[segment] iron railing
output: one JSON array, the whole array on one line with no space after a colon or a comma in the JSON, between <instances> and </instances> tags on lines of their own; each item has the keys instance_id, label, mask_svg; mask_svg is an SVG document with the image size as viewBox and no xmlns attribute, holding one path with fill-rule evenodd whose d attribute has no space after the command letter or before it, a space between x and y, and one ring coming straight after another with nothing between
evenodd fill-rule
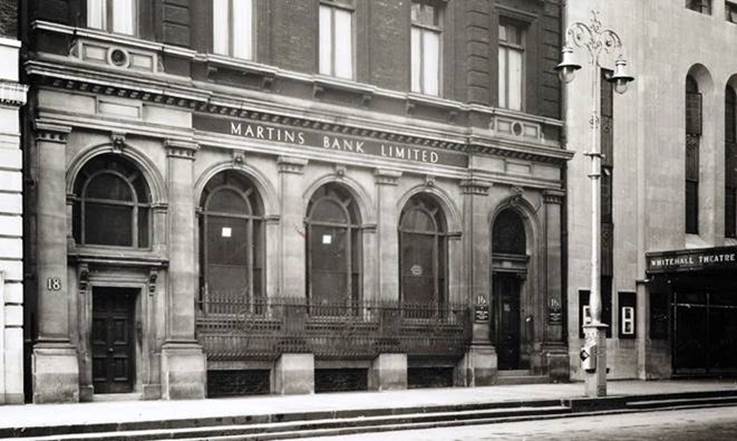
<instances>
[{"instance_id":1,"label":"iron railing","mask_svg":"<svg viewBox=\"0 0 737 441\"><path fill-rule=\"evenodd\" d=\"M471 332L470 308L462 304L423 305L381 301L349 301L338 304L312 304L305 298L263 298L249 299L245 296L223 295L211 295L199 302L197 314L197 338L204 348L210 361L227 361L272 360L284 353L312 353L320 359L369 359L381 353L405 353L411 356L429 357L460 358L470 342Z\"/></svg>"}]
</instances>

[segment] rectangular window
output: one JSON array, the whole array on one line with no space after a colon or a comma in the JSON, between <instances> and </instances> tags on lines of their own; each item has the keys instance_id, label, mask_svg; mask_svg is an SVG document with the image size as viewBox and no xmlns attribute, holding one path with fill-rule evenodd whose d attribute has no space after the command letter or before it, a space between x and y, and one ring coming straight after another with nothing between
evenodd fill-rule
<instances>
[{"instance_id":1,"label":"rectangular window","mask_svg":"<svg viewBox=\"0 0 737 441\"><path fill-rule=\"evenodd\" d=\"M136 0L87 0L87 26L91 28L100 29L105 31L131 35L136 34Z\"/></svg>"},{"instance_id":2,"label":"rectangular window","mask_svg":"<svg viewBox=\"0 0 737 441\"><path fill-rule=\"evenodd\" d=\"M601 319L602 323L607 324L606 337L611 339L612 333L612 328L611 330L612 320L612 277L601 277L601 284L602 314ZM590 290L579 290L579 337L584 339L584 334L583 325L590 323L590 309L589 304L590 294Z\"/></svg>"},{"instance_id":3,"label":"rectangular window","mask_svg":"<svg viewBox=\"0 0 737 441\"><path fill-rule=\"evenodd\" d=\"M725 5L726 19L728 21L732 23L737 23L737 3L733 3L729 1L727 1Z\"/></svg>"},{"instance_id":4,"label":"rectangular window","mask_svg":"<svg viewBox=\"0 0 737 441\"><path fill-rule=\"evenodd\" d=\"M441 11L437 4L420 1L413 1L411 8L411 91L429 95L440 95L441 49L442 23Z\"/></svg>"},{"instance_id":5,"label":"rectangular window","mask_svg":"<svg viewBox=\"0 0 737 441\"><path fill-rule=\"evenodd\" d=\"M524 71L524 34L521 26L504 21L501 21L499 27L499 70L498 74L499 90L499 107L515 110L522 110L523 106L523 91L524 83L523 79Z\"/></svg>"},{"instance_id":6,"label":"rectangular window","mask_svg":"<svg viewBox=\"0 0 737 441\"><path fill-rule=\"evenodd\" d=\"M689 79L688 84L689 89L686 94L686 143L685 154L686 158L685 171L685 215L686 233L691 234L698 234L699 230L698 226L699 222L699 195L700 161L699 157L700 143L700 138L702 131L702 95L696 91L697 87L693 81Z\"/></svg>"},{"instance_id":7,"label":"rectangular window","mask_svg":"<svg viewBox=\"0 0 737 441\"><path fill-rule=\"evenodd\" d=\"M354 78L353 59L353 12L349 4L331 2L320 5L319 14L319 73L327 75L350 79Z\"/></svg>"},{"instance_id":8,"label":"rectangular window","mask_svg":"<svg viewBox=\"0 0 737 441\"><path fill-rule=\"evenodd\" d=\"M711 15L711 0L686 0L686 7L691 10L702 13L702 14L706 14Z\"/></svg>"},{"instance_id":9,"label":"rectangular window","mask_svg":"<svg viewBox=\"0 0 737 441\"><path fill-rule=\"evenodd\" d=\"M254 22L253 5L253 0L213 0L212 7L213 39L213 53L244 59L253 59Z\"/></svg>"}]
</instances>

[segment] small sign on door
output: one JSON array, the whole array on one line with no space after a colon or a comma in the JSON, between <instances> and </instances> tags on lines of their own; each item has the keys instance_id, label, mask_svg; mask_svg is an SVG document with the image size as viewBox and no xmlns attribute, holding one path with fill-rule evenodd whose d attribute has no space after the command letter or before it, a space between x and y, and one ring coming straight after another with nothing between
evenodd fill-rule
<instances>
[{"instance_id":1,"label":"small sign on door","mask_svg":"<svg viewBox=\"0 0 737 441\"><path fill-rule=\"evenodd\" d=\"M229 238L232 237L232 228L230 227L222 227L221 234L221 236L225 238Z\"/></svg>"}]
</instances>

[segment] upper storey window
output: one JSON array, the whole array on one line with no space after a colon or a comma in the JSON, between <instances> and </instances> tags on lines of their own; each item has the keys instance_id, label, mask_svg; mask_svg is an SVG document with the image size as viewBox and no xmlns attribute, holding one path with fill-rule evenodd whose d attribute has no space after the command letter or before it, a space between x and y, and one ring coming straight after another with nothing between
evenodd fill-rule
<instances>
[{"instance_id":1,"label":"upper storey window","mask_svg":"<svg viewBox=\"0 0 737 441\"><path fill-rule=\"evenodd\" d=\"M442 12L437 3L424 0L420 1L414 0L411 7L411 91L429 95L439 95L440 91L442 16Z\"/></svg>"},{"instance_id":2,"label":"upper storey window","mask_svg":"<svg viewBox=\"0 0 737 441\"><path fill-rule=\"evenodd\" d=\"M104 30L110 32L132 35L136 33L136 0L87 0L87 27Z\"/></svg>"},{"instance_id":3,"label":"upper storey window","mask_svg":"<svg viewBox=\"0 0 737 441\"><path fill-rule=\"evenodd\" d=\"M213 28L213 50L214 54L224 55L244 59L253 59L254 23L253 0L213 0L212 16Z\"/></svg>"},{"instance_id":4,"label":"upper storey window","mask_svg":"<svg viewBox=\"0 0 737 441\"><path fill-rule=\"evenodd\" d=\"M353 59L353 12L351 2L343 1L325 1L320 4L319 15L319 73L327 75L350 79L354 78Z\"/></svg>"},{"instance_id":5,"label":"upper storey window","mask_svg":"<svg viewBox=\"0 0 737 441\"><path fill-rule=\"evenodd\" d=\"M699 12L703 14L711 14L711 0L686 0L686 7L691 10Z\"/></svg>"},{"instance_id":6,"label":"upper storey window","mask_svg":"<svg viewBox=\"0 0 737 441\"><path fill-rule=\"evenodd\" d=\"M499 70L498 74L499 88L499 107L515 110L522 110L523 96L524 49L523 30L520 26L512 23L502 21L499 26L499 59L498 66Z\"/></svg>"},{"instance_id":7,"label":"upper storey window","mask_svg":"<svg viewBox=\"0 0 737 441\"><path fill-rule=\"evenodd\" d=\"M726 1L725 7L726 17L727 21L734 23L737 23L737 3L733 3L728 1L727 3Z\"/></svg>"}]
</instances>

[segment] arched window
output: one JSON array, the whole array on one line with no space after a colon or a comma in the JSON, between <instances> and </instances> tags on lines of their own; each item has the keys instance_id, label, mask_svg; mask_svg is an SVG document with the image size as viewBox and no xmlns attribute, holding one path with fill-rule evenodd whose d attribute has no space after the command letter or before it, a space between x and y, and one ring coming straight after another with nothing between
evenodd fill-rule
<instances>
[{"instance_id":1,"label":"arched window","mask_svg":"<svg viewBox=\"0 0 737 441\"><path fill-rule=\"evenodd\" d=\"M307 268L307 291L312 313L327 315L337 315L342 313L341 305L355 305L361 298L362 245L359 210L355 200L345 188L336 184L326 184L318 189L311 198L307 210L306 226Z\"/></svg>"},{"instance_id":2,"label":"arched window","mask_svg":"<svg viewBox=\"0 0 737 441\"><path fill-rule=\"evenodd\" d=\"M440 308L447 300L447 227L445 217L442 210L434 198L429 195L420 193L412 197L403 208L399 223L400 273L400 297L404 305L434 305Z\"/></svg>"},{"instance_id":3,"label":"arched window","mask_svg":"<svg viewBox=\"0 0 737 441\"><path fill-rule=\"evenodd\" d=\"M522 220L516 211L508 208L499 213L494 221L492 236L492 252L495 254L501 254L526 255L526 236Z\"/></svg>"},{"instance_id":4,"label":"arched window","mask_svg":"<svg viewBox=\"0 0 737 441\"><path fill-rule=\"evenodd\" d=\"M686 81L686 130L685 155L686 159L685 168L685 217L686 233L693 234L698 234L699 212L699 174L700 170L699 159L700 140L702 132L702 96L699 91L698 84L692 76L688 75Z\"/></svg>"},{"instance_id":5,"label":"arched window","mask_svg":"<svg viewBox=\"0 0 737 441\"><path fill-rule=\"evenodd\" d=\"M264 279L264 233L262 201L251 181L240 173L233 171L224 171L211 178L204 190L201 198L200 243L202 293L206 312L239 313L255 311L255 307L263 299Z\"/></svg>"},{"instance_id":6,"label":"arched window","mask_svg":"<svg viewBox=\"0 0 737 441\"><path fill-rule=\"evenodd\" d=\"M129 161L118 155L104 154L91 159L81 170L74 186L73 233L76 243L82 245L96 245L147 248L150 242L150 199L148 187L140 171Z\"/></svg>"},{"instance_id":7,"label":"arched window","mask_svg":"<svg viewBox=\"0 0 737 441\"><path fill-rule=\"evenodd\" d=\"M731 238L737 238L737 94L732 86L726 86L725 101L725 236Z\"/></svg>"}]
</instances>

